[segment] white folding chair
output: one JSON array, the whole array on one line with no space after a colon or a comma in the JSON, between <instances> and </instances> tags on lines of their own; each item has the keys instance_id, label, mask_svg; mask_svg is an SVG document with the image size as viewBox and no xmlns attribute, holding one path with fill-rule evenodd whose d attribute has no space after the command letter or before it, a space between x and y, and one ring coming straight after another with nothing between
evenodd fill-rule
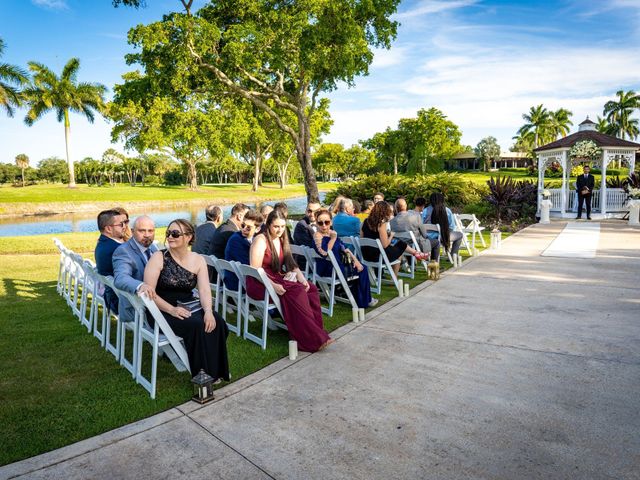
<instances>
[{"instance_id":1,"label":"white folding chair","mask_svg":"<svg viewBox=\"0 0 640 480\"><path fill-rule=\"evenodd\" d=\"M222 288L223 283L219 272L217 275L216 283L210 283L214 308L214 311L218 312L219 303L221 302ZM205 260L208 266L214 268L218 272L217 261L217 257L214 255L209 255L201 254Z\"/></svg>"},{"instance_id":2,"label":"white folding chair","mask_svg":"<svg viewBox=\"0 0 640 480\"><path fill-rule=\"evenodd\" d=\"M449 262L453 265L453 259L449 250L449 249L445 248L442 238L441 233L440 226L437 224L430 224L428 223L424 224L425 232L437 232L440 243L440 248L441 252L445 252L448 258ZM438 258L438 263L443 255L442 254Z\"/></svg>"},{"instance_id":3,"label":"white folding chair","mask_svg":"<svg viewBox=\"0 0 640 480\"><path fill-rule=\"evenodd\" d=\"M321 256L314 250L304 246L307 257L307 263L311 265L312 276L311 281L318 286L323 294L327 299L329 306L327 307L322 306L322 311L332 317L336 300L351 304L351 308L359 308L355 299L352 294L347 281L333 252L330 249L326 258ZM330 276L319 276L317 269L317 261L323 261L330 262L332 268L332 272ZM336 285L341 285L347 298L336 295Z\"/></svg>"},{"instance_id":4,"label":"white folding chair","mask_svg":"<svg viewBox=\"0 0 640 480\"><path fill-rule=\"evenodd\" d=\"M93 265L90 260L84 259L82 265L84 275L84 279L82 287L80 306L80 320L90 333L92 329L94 317L93 312L96 295L95 292L97 279Z\"/></svg>"},{"instance_id":5,"label":"white folding chair","mask_svg":"<svg viewBox=\"0 0 640 480\"><path fill-rule=\"evenodd\" d=\"M302 257L306 260L305 263L305 268L302 272L307 280L311 280L312 276L310 272L311 272L311 267L308 260L306 252L307 247L300 245L293 244L289 246L293 255L297 255Z\"/></svg>"},{"instance_id":6,"label":"white folding chair","mask_svg":"<svg viewBox=\"0 0 640 480\"><path fill-rule=\"evenodd\" d=\"M157 366L158 358L161 353L165 354L170 360L179 372L190 370L189 359L181 338L175 335L155 303L145 295L141 297L122 291L116 293L124 295L135 309L138 320L139 331L137 337L137 353L135 367L135 380L149 392L151 399L155 399L157 383ZM149 342L152 350L150 379L146 379L142 372L142 363L143 341ZM151 314L154 320L154 327L150 326L147 320L145 306Z\"/></svg>"},{"instance_id":7,"label":"white folding chair","mask_svg":"<svg viewBox=\"0 0 640 480\"><path fill-rule=\"evenodd\" d=\"M473 250L475 251L476 236L478 236L484 248L486 248L486 243L482 235L482 231L486 228L481 226L475 214L455 214L457 221L459 230L461 231L468 241L468 235L471 235L471 245Z\"/></svg>"},{"instance_id":8,"label":"white folding chair","mask_svg":"<svg viewBox=\"0 0 640 480\"><path fill-rule=\"evenodd\" d=\"M71 255L72 263L72 267L73 287L70 291L69 302L72 312L79 320L83 325L83 316L81 311L82 299L84 295L85 283L86 279L84 265L84 260L82 256L76 253L72 253Z\"/></svg>"},{"instance_id":9,"label":"white folding chair","mask_svg":"<svg viewBox=\"0 0 640 480\"><path fill-rule=\"evenodd\" d=\"M395 232L394 237L404 241L415 250L422 252L423 251L413 231L405 231L401 232ZM408 273L400 271L398 276L408 277L412 279L415 279L416 258L411 254L406 252L402 255L405 257L410 269ZM423 259L421 263L427 272L427 262ZM426 253L430 253L429 249Z\"/></svg>"},{"instance_id":10,"label":"white folding chair","mask_svg":"<svg viewBox=\"0 0 640 480\"><path fill-rule=\"evenodd\" d=\"M56 289L59 295L64 295L66 280L67 271L66 270L66 262L67 250L59 239L53 237L53 241L60 253L59 264L59 269L57 282Z\"/></svg>"},{"instance_id":11,"label":"white folding chair","mask_svg":"<svg viewBox=\"0 0 640 480\"><path fill-rule=\"evenodd\" d=\"M468 233L464 231L464 228L459 218L458 214L453 214L456 230L461 232L462 236L461 245L466 249L470 256L473 256L474 253L469 243Z\"/></svg>"},{"instance_id":12,"label":"white folding chair","mask_svg":"<svg viewBox=\"0 0 640 480\"><path fill-rule=\"evenodd\" d=\"M399 264L401 259L397 259L393 262L390 262L381 244L379 239L360 238L354 237L361 252L364 246L377 249L379 253L378 261L368 261L363 258L361 262L366 265L373 274L374 280L371 286L373 291L380 295L383 282L393 284L397 290L399 295L403 294L399 281L391 265ZM386 271L390 278L390 281L384 278L384 271Z\"/></svg>"},{"instance_id":13,"label":"white folding chair","mask_svg":"<svg viewBox=\"0 0 640 480\"><path fill-rule=\"evenodd\" d=\"M103 306L103 319L102 317L103 326L101 332L96 335L97 317L94 317L96 321L94 324L94 335L98 338L102 337L102 343L106 350L113 355L118 362L130 371L135 379L135 374L133 366L133 362L128 362L125 357L125 363L123 364L124 351L123 346L124 343L123 334L127 330L134 330L136 325L131 325L124 327L121 325L132 324L136 322L120 322L119 316L110 310L104 301L104 297L101 295ZM104 276L96 273L99 282L105 287L109 287L116 292L112 277L108 276ZM115 320L116 338L115 343L111 343L111 334L112 320ZM98 315L97 310L94 315Z\"/></svg>"},{"instance_id":14,"label":"white folding chair","mask_svg":"<svg viewBox=\"0 0 640 480\"><path fill-rule=\"evenodd\" d=\"M237 266L240 262L231 262L221 259L217 259L215 263L218 273L218 277L221 281L222 289L221 301L222 311L221 315L227 324L230 331L234 332L237 336L241 336L242 320L242 281ZM232 290L227 287L224 281L225 272L228 272L238 278L238 289ZM227 314L229 310L236 313L236 320L235 325L227 321ZM229 299L232 299L234 303L229 302Z\"/></svg>"},{"instance_id":15,"label":"white folding chair","mask_svg":"<svg viewBox=\"0 0 640 480\"><path fill-rule=\"evenodd\" d=\"M270 322L283 329L288 329L284 323L274 320L269 310L275 307L284 320L284 316L280 301L270 281L262 268L257 269L248 265L238 264L238 271L241 277L241 283L246 292L247 278L254 278L264 285L265 289L265 293L263 298L258 300L251 298L247 293L244 297L243 308L244 325L243 338L250 340L260 345L263 350L266 349L267 339L267 331ZM251 313L262 318L261 332L260 336L252 334L249 330L249 317Z\"/></svg>"}]
</instances>

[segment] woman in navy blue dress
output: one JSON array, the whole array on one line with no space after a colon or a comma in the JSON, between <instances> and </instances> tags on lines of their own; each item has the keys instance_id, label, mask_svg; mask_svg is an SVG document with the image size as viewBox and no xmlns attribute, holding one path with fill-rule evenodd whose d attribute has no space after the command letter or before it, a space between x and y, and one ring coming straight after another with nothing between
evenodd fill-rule
<instances>
[{"instance_id":1,"label":"woman in navy blue dress","mask_svg":"<svg viewBox=\"0 0 640 480\"><path fill-rule=\"evenodd\" d=\"M331 213L325 209L321 209L316 212L316 223L318 227L318 231L314 234L314 248L322 257L327 257L329 249L332 251L340 267L343 274L346 278L352 273L357 274L357 279L349 283L349 287L357 303L360 308L366 308L377 304L377 299L372 299L370 288L370 281L367 267L361 264L349 249L345 247L338 237L336 231L331 229L332 223ZM331 276L333 267L329 260L317 260L316 267L320 276ZM343 253L351 258L355 272L351 272L347 271L347 267L342 263L342 255Z\"/></svg>"}]
</instances>

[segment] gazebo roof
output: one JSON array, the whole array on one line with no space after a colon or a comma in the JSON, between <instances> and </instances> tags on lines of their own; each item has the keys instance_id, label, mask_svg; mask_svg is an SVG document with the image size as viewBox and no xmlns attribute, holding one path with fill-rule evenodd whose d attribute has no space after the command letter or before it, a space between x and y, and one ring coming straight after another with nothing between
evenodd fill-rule
<instances>
[{"instance_id":1,"label":"gazebo roof","mask_svg":"<svg viewBox=\"0 0 640 480\"><path fill-rule=\"evenodd\" d=\"M570 148L578 142L586 140L591 140L599 147L622 147L640 149L640 144L638 143L620 139L614 136L604 134L595 130L582 130L555 141L534 149L534 152L539 152L563 148Z\"/></svg>"}]
</instances>

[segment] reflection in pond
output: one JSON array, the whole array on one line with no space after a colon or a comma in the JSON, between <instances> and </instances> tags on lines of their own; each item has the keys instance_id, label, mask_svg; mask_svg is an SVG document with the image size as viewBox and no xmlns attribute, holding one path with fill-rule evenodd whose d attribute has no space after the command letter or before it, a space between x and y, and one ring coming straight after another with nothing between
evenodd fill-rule
<instances>
[{"instance_id":1,"label":"reflection in pond","mask_svg":"<svg viewBox=\"0 0 640 480\"><path fill-rule=\"evenodd\" d=\"M26 216L15 218L0 219L0 237L45 234L54 234L70 232L82 232L97 231L96 218L98 211L93 216L86 213L76 214L66 214L43 216ZM204 206L185 209L161 210L150 210L144 213L153 218L158 227L168 226L169 222L177 218L188 218L192 223L199 224L205 221ZM296 215L304 214L306 203L306 197L297 197L285 200L289 209L289 214ZM224 218L228 218L232 205L222 207ZM276 204L278 200L263 202L271 205ZM326 194L321 192L320 196L323 201ZM133 219L138 215L132 215Z\"/></svg>"}]
</instances>

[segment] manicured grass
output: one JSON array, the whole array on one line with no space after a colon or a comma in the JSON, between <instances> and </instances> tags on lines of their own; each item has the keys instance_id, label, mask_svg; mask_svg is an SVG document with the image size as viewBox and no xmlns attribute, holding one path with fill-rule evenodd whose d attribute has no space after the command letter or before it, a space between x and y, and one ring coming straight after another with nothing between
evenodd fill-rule
<instances>
[{"instance_id":1,"label":"manicured grass","mask_svg":"<svg viewBox=\"0 0 640 480\"><path fill-rule=\"evenodd\" d=\"M141 419L188 401L192 393L189 373L178 373L168 361L159 361L157 397L154 401L130 376L72 314L64 299L56 293L56 283L59 257L49 235L3 238L0 243L0 360L2 371L0 378L0 436L4 447L0 451L0 466L67 445ZM288 351L288 334L283 331L268 331L268 350L264 351L257 345L230 334L228 341L229 358L233 380L237 380L287 355ZM65 245L86 257L91 257L98 233L70 233L57 236ZM325 327L331 331L351 321L351 307L339 303L332 318L325 316ZM396 297L396 292L389 286L384 286L379 306ZM423 269L418 271L415 280L404 280L413 287L426 280ZM146 363L149 357L147 348Z\"/></svg>"},{"instance_id":2,"label":"manicured grass","mask_svg":"<svg viewBox=\"0 0 640 480\"><path fill-rule=\"evenodd\" d=\"M275 195L280 196L284 193L288 195L305 195L304 184L289 184L284 190L274 183L266 183L256 192L252 192L249 184L221 184L200 186L197 191L192 191L182 186L140 186L132 187L128 185L105 186L99 187L80 184L74 189L70 189L62 184L45 184L28 186L24 188L14 187L7 185L0 185L0 202L12 203L17 202L37 203L64 202L80 202L113 201L115 197L120 201L177 200L214 199L220 197L240 201L248 195L258 197L271 198ZM329 183L320 183L318 188L327 190L335 186Z\"/></svg>"}]
</instances>

